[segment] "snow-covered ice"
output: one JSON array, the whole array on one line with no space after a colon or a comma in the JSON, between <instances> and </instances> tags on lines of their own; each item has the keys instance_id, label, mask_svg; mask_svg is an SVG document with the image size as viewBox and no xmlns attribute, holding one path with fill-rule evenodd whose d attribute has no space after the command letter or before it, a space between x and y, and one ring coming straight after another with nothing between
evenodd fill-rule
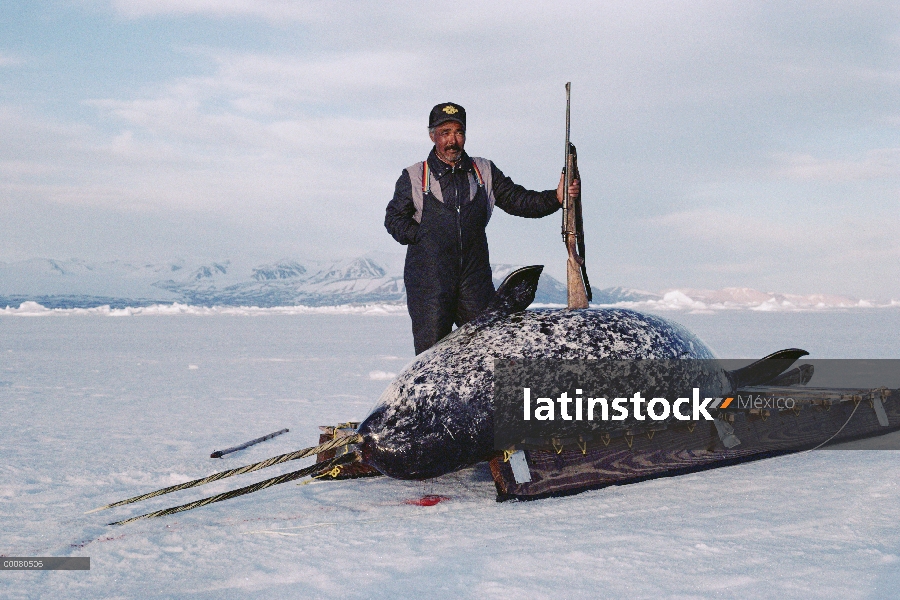
<instances>
[{"instance_id":1,"label":"snow-covered ice","mask_svg":"<svg viewBox=\"0 0 900 600\"><path fill-rule=\"evenodd\" d=\"M484 465L424 483L377 478L338 482L290 483L178 515L110 528L106 523L238 487L310 464L306 460L87 516L84 512L109 502L314 444L321 425L363 418L393 374L411 358L411 341L406 314L379 310L336 313L259 311L196 313L186 309L169 313L134 312L112 319L113 311L69 313L69 318L0 318L0 556L91 556L91 571L0 573L0 596L11 598L306 598L470 597L889 598L900 596L900 453L889 451L819 451L536 502L495 503L493 483ZM754 358L787 346L805 347L816 358L900 358L900 312L894 308L798 313L733 311L675 316L724 357ZM209 453L287 427L291 432L216 461ZM432 507L414 503L428 494L447 498Z\"/></svg>"}]
</instances>

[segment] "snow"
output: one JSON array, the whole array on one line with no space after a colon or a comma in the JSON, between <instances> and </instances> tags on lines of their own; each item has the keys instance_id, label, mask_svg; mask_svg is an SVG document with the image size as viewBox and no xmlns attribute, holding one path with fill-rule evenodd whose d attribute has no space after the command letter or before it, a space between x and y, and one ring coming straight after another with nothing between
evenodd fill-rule
<instances>
[{"instance_id":1,"label":"snow","mask_svg":"<svg viewBox=\"0 0 900 600\"><path fill-rule=\"evenodd\" d=\"M369 374L369 378L373 380L377 380L388 381L393 380L397 375L396 373L383 371L371 371Z\"/></svg>"},{"instance_id":2,"label":"snow","mask_svg":"<svg viewBox=\"0 0 900 600\"><path fill-rule=\"evenodd\" d=\"M130 313L158 318L109 319L113 312L90 309L61 313L70 318L0 318L0 555L91 556L91 572L0 572L0 597L112 598L456 597L889 598L900 595L900 457L895 451L819 451L541 501L496 503L490 474L483 465L427 482L404 482L382 478L284 485L174 516L109 528L107 522L190 501L307 466L307 459L128 506L84 515L102 504L315 444L319 426L363 418L394 374L411 358L411 336L405 310L301 311L201 309ZM802 313L732 311L674 316L725 357L757 357L782 347L803 346L816 358L900 358L900 312L893 309ZM286 427L291 432L218 460L208 458L212 452ZM415 505L424 496L446 497L432 506Z\"/></svg>"},{"instance_id":3,"label":"snow","mask_svg":"<svg viewBox=\"0 0 900 600\"><path fill-rule=\"evenodd\" d=\"M231 315L240 316L330 314L403 315L407 313L406 304L391 302L312 306L301 305L268 307L219 305L203 306L179 303L112 308L108 305L89 308L48 308L35 301L23 301L19 306L0 308L0 316L17 316L30 317L53 316L98 315L117 317L130 316L170 316L177 315L200 316ZM855 305L811 304L799 304L771 299L759 304L714 303L710 304L696 300L678 291L670 291L660 300L618 302L613 304L592 304L593 307L616 307L663 314L678 312L689 314L710 314L720 311L744 310L762 312L829 312L853 310L894 310L900 306L900 302L876 305L866 301L860 301ZM533 303L532 308L565 308L564 304L544 303Z\"/></svg>"},{"instance_id":4,"label":"snow","mask_svg":"<svg viewBox=\"0 0 900 600\"><path fill-rule=\"evenodd\" d=\"M389 315L405 314L407 310L404 305L385 303L355 305L311 306L256 307L252 306L200 306L177 303L169 304L157 304L141 307L128 307L116 309L105 306L90 308L47 308L34 301L21 302L19 307L7 307L0 310L0 316L74 316L81 315L122 316L174 316L178 315L195 316L209 316L222 315L245 316L281 315L326 314L338 315L345 314Z\"/></svg>"}]
</instances>

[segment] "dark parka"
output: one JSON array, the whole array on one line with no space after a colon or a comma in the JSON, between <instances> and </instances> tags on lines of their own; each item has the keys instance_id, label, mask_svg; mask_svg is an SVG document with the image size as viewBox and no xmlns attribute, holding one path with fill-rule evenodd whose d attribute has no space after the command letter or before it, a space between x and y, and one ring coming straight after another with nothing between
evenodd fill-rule
<instances>
[{"instance_id":1,"label":"dark parka","mask_svg":"<svg viewBox=\"0 0 900 600\"><path fill-rule=\"evenodd\" d=\"M485 228L494 205L512 215L533 218L546 216L560 209L555 190L539 192L526 190L507 177L490 161L479 159L484 185L478 185L472 160L465 152L456 167L439 161L433 148L426 161L432 173L431 185L440 184L441 199L429 191L422 195L421 211L417 210L412 196L423 188L422 162L403 171L396 184L394 195L386 210L385 228L398 242L408 246L404 272L408 309L411 317L416 355L425 351L450 332L454 324L458 326L472 319L488 305L494 293ZM491 173L484 173L486 165Z\"/></svg>"}]
</instances>

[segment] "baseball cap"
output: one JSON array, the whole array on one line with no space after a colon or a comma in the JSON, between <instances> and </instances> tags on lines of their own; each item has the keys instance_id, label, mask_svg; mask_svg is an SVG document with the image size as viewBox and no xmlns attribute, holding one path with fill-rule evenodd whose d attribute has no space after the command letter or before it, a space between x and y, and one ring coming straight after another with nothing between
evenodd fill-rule
<instances>
[{"instance_id":1,"label":"baseball cap","mask_svg":"<svg viewBox=\"0 0 900 600\"><path fill-rule=\"evenodd\" d=\"M446 102L437 105L432 109L429 118L429 129L448 121L456 121L460 123L465 130L466 124L466 113L464 108L457 104L450 102Z\"/></svg>"}]
</instances>

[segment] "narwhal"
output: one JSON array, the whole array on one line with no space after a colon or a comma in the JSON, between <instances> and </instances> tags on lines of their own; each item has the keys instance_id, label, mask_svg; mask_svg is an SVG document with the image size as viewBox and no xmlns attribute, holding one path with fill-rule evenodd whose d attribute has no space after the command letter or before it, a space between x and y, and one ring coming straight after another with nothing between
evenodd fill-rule
<instances>
[{"instance_id":1,"label":"narwhal","mask_svg":"<svg viewBox=\"0 0 900 600\"><path fill-rule=\"evenodd\" d=\"M458 328L430 349L416 357L386 388L375 407L359 426L361 460L389 476L401 479L426 479L452 472L489 458L494 452L493 364L495 359L627 360L640 359L697 359L684 362L684 370L669 370L668 377L682 380L669 383L687 387L703 380L706 393L727 394L745 385L763 384L774 379L807 351L796 349L782 350L739 370L727 371L717 364L713 352L700 339L681 325L660 317L620 308L526 310L533 300L543 266L529 266L514 271L503 281L489 307L476 319ZM641 389L642 381L633 381L634 389Z\"/></svg>"},{"instance_id":2,"label":"narwhal","mask_svg":"<svg viewBox=\"0 0 900 600\"><path fill-rule=\"evenodd\" d=\"M697 337L681 325L657 316L619 308L526 310L534 299L543 266L528 266L509 273L486 310L475 319L458 328L433 347L414 358L390 384L354 434L308 448L109 504L95 511L128 504L336 449L345 450L341 455L312 466L197 501L112 523L123 524L139 519L173 514L308 476L321 476L344 464L359 461L393 478L417 480L432 478L476 464L494 455L493 367L495 359L574 359L579 360L686 359L683 364L704 365L702 374L690 369L675 373L689 384L702 377L708 392L727 394L743 386L768 383L807 352L797 349L779 351L741 369L729 371L717 366L713 352Z\"/></svg>"}]
</instances>

